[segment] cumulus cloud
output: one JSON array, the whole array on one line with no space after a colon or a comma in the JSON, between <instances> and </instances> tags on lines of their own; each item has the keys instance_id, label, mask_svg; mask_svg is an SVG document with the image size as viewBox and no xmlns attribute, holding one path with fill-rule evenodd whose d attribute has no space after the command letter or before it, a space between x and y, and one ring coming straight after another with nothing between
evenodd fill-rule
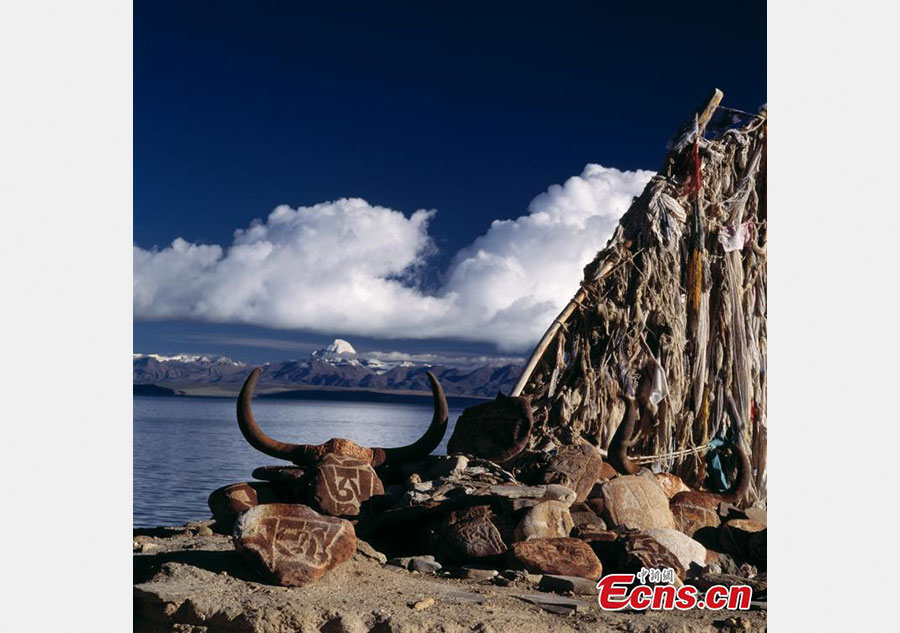
<instances>
[{"instance_id":1,"label":"cumulus cloud","mask_svg":"<svg viewBox=\"0 0 900 633\"><path fill-rule=\"evenodd\" d=\"M295 209L279 205L267 218L235 232L231 246L191 244L180 238L162 250L134 248L134 315L140 319L189 319L307 330L325 334L356 335L383 338L457 338L495 343L502 350L522 352L531 347L578 287L584 265L604 246L620 217L653 174L649 171L623 171L589 164L581 174L552 187L532 200L527 214L513 220L495 221L484 235L456 254L438 291L427 293L417 284L434 248L427 226L436 211L418 210L410 216L354 197Z\"/></svg>"}]
</instances>

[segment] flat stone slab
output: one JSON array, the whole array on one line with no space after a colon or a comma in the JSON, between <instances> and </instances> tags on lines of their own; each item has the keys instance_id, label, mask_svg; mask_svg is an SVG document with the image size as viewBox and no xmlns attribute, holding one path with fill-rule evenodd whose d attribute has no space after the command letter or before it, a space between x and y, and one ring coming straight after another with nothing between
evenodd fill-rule
<instances>
[{"instance_id":1,"label":"flat stone slab","mask_svg":"<svg viewBox=\"0 0 900 633\"><path fill-rule=\"evenodd\" d=\"M581 600L564 597L548 593L529 593L527 594L510 594L514 597L535 605L551 612L566 615L576 612L585 612L594 607L593 604Z\"/></svg>"},{"instance_id":2,"label":"flat stone slab","mask_svg":"<svg viewBox=\"0 0 900 633\"><path fill-rule=\"evenodd\" d=\"M569 592L581 595L597 595L597 581L579 577L547 574L542 576L538 586L541 590L550 591Z\"/></svg>"}]
</instances>

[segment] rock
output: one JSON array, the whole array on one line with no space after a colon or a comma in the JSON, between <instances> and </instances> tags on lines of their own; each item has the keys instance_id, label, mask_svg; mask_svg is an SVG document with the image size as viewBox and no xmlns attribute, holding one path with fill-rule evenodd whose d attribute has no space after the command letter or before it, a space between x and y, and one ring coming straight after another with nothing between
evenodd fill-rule
<instances>
[{"instance_id":1,"label":"rock","mask_svg":"<svg viewBox=\"0 0 900 633\"><path fill-rule=\"evenodd\" d=\"M603 529L596 529L596 526L592 524L577 526L573 529L572 536L579 539L590 543L596 541L609 542L617 540L618 536L615 532Z\"/></svg>"},{"instance_id":2,"label":"rock","mask_svg":"<svg viewBox=\"0 0 900 633\"><path fill-rule=\"evenodd\" d=\"M507 397L499 393L496 400L465 409L457 421L454 431L447 444L447 453L463 453L502 464L517 456L525 448L533 423L531 407L529 399L524 397Z\"/></svg>"},{"instance_id":3,"label":"rock","mask_svg":"<svg viewBox=\"0 0 900 633\"><path fill-rule=\"evenodd\" d=\"M567 537L574 525L567 506L559 501L544 501L537 504L528 510L513 532L513 541L522 541L534 538L552 538Z\"/></svg>"},{"instance_id":4,"label":"rock","mask_svg":"<svg viewBox=\"0 0 900 633\"><path fill-rule=\"evenodd\" d=\"M546 591L567 592L584 595L593 595L597 594L596 580L572 576L544 574L539 582L538 588Z\"/></svg>"},{"instance_id":5,"label":"rock","mask_svg":"<svg viewBox=\"0 0 900 633\"><path fill-rule=\"evenodd\" d=\"M317 464L312 489L312 501L321 512L333 516L357 516L360 512L360 505L375 495L384 495L384 489L381 481L370 464L349 456L328 454Z\"/></svg>"},{"instance_id":6,"label":"rock","mask_svg":"<svg viewBox=\"0 0 900 633\"><path fill-rule=\"evenodd\" d=\"M760 530L751 534L748 540L748 557L751 562L763 569L767 568L767 529Z\"/></svg>"},{"instance_id":7,"label":"rock","mask_svg":"<svg viewBox=\"0 0 900 633\"><path fill-rule=\"evenodd\" d=\"M757 507L750 507L743 510L745 516L749 519L754 521L758 523L767 524L767 513L766 509Z\"/></svg>"},{"instance_id":8,"label":"rock","mask_svg":"<svg viewBox=\"0 0 900 633\"><path fill-rule=\"evenodd\" d=\"M433 597L429 597L414 603L412 606L415 610L420 611L432 606L435 604L435 600Z\"/></svg>"},{"instance_id":9,"label":"rock","mask_svg":"<svg viewBox=\"0 0 900 633\"><path fill-rule=\"evenodd\" d=\"M361 539L357 539L356 547L358 552L367 557L376 560L383 565L387 563L387 557L382 553L378 551L367 542Z\"/></svg>"},{"instance_id":10,"label":"rock","mask_svg":"<svg viewBox=\"0 0 900 633\"><path fill-rule=\"evenodd\" d=\"M236 549L265 578L277 584L287 586L302 586L314 581L331 569L349 559L356 549L356 538L352 524L345 520L321 515L305 505L276 503L257 506L241 514L235 526L233 538Z\"/></svg>"},{"instance_id":11,"label":"rock","mask_svg":"<svg viewBox=\"0 0 900 633\"><path fill-rule=\"evenodd\" d=\"M221 533L230 534L237 518L240 513L261 504L281 502L284 500L275 484L268 482L242 482L221 487L212 492L208 499L208 505L215 520L214 529Z\"/></svg>"},{"instance_id":12,"label":"rock","mask_svg":"<svg viewBox=\"0 0 900 633\"><path fill-rule=\"evenodd\" d=\"M396 557L392 558L387 561L387 565L399 567L405 570L409 569L409 565L412 557Z\"/></svg>"},{"instance_id":13,"label":"rock","mask_svg":"<svg viewBox=\"0 0 900 633\"><path fill-rule=\"evenodd\" d=\"M740 560L746 560L750 559L749 542L752 534L766 530L766 525L749 519L733 519L724 523L721 528L719 534L719 541L724 550Z\"/></svg>"},{"instance_id":14,"label":"rock","mask_svg":"<svg viewBox=\"0 0 900 633\"><path fill-rule=\"evenodd\" d=\"M534 573L552 574L583 577L598 580L602 573L602 565L592 549L583 541L572 538L538 538L514 543L508 554L512 565Z\"/></svg>"},{"instance_id":15,"label":"rock","mask_svg":"<svg viewBox=\"0 0 900 633\"><path fill-rule=\"evenodd\" d=\"M571 487L561 484L556 484L552 483L547 485L543 497L544 499L560 501L566 505L567 507L572 505L577 500L577 494Z\"/></svg>"},{"instance_id":16,"label":"rock","mask_svg":"<svg viewBox=\"0 0 900 633\"><path fill-rule=\"evenodd\" d=\"M562 615L568 615L575 612L584 612L596 607L590 603L575 599L543 593L539 594L535 593L529 594L510 594L512 596L535 605L550 612Z\"/></svg>"},{"instance_id":17,"label":"rock","mask_svg":"<svg viewBox=\"0 0 900 633\"><path fill-rule=\"evenodd\" d=\"M605 505L602 498L589 498L584 504L595 514L599 517L603 516L605 508Z\"/></svg>"},{"instance_id":18,"label":"rock","mask_svg":"<svg viewBox=\"0 0 900 633\"><path fill-rule=\"evenodd\" d=\"M465 455L449 455L445 456L434 456L428 467L427 474L427 479L434 479L442 477L450 477L463 473L468 466L470 460Z\"/></svg>"},{"instance_id":19,"label":"rock","mask_svg":"<svg viewBox=\"0 0 900 633\"><path fill-rule=\"evenodd\" d=\"M675 528L675 522L669 506L669 501L656 481L640 475L617 477L605 483L601 491L604 504L603 517L608 525L614 527L625 527L630 529Z\"/></svg>"},{"instance_id":20,"label":"rock","mask_svg":"<svg viewBox=\"0 0 900 633\"><path fill-rule=\"evenodd\" d=\"M690 491L690 489L683 481L680 477L671 473L656 473L655 476L663 491L669 499L672 499L677 493Z\"/></svg>"},{"instance_id":21,"label":"rock","mask_svg":"<svg viewBox=\"0 0 900 633\"><path fill-rule=\"evenodd\" d=\"M493 514L489 506L477 506L451 512L442 527L441 532L443 537L441 544L442 549L450 559L461 560L479 559L502 554L508 549L497 527L492 520Z\"/></svg>"},{"instance_id":22,"label":"rock","mask_svg":"<svg viewBox=\"0 0 900 633\"><path fill-rule=\"evenodd\" d=\"M576 491L576 502L580 502L585 500L596 482L601 479L604 464L602 456L595 447L587 443L560 446L557 450L556 454L552 457L544 474L544 483L551 484L562 484Z\"/></svg>"},{"instance_id":23,"label":"rock","mask_svg":"<svg viewBox=\"0 0 900 633\"><path fill-rule=\"evenodd\" d=\"M497 576L499 572L495 569L469 566L468 566L464 566L453 570L451 575L455 577L476 581L481 581L490 580Z\"/></svg>"},{"instance_id":24,"label":"rock","mask_svg":"<svg viewBox=\"0 0 900 633\"><path fill-rule=\"evenodd\" d=\"M441 564L434 560L434 557L430 556L415 556L410 559L407 569L421 573L435 573L442 568Z\"/></svg>"},{"instance_id":25,"label":"rock","mask_svg":"<svg viewBox=\"0 0 900 633\"><path fill-rule=\"evenodd\" d=\"M587 530L605 531L607 527L604 521L592 511L576 512L569 511L572 519L575 529L580 528Z\"/></svg>"},{"instance_id":26,"label":"rock","mask_svg":"<svg viewBox=\"0 0 900 633\"><path fill-rule=\"evenodd\" d=\"M677 556L655 538L644 532L633 532L625 535L621 542L624 548L621 557L620 566L622 570L631 573L638 573L642 567L649 568L672 568L680 579L685 579L685 570Z\"/></svg>"},{"instance_id":27,"label":"rock","mask_svg":"<svg viewBox=\"0 0 900 633\"><path fill-rule=\"evenodd\" d=\"M686 572L694 566L697 570L701 569L706 565L707 551L701 544L675 529L650 529L643 533L652 538L674 555L678 560L681 566Z\"/></svg>"},{"instance_id":28,"label":"rock","mask_svg":"<svg viewBox=\"0 0 900 633\"><path fill-rule=\"evenodd\" d=\"M460 591L448 591L441 594L440 598L443 603L456 604L482 604L485 602L485 598L478 594Z\"/></svg>"},{"instance_id":29,"label":"rock","mask_svg":"<svg viewBox=\"0 0 900 633\"><path fill-rule=\"evenodd\" d=\"M297 466L275 465L257 467L252 472L252 477L265 481L273 481L296 482L303 479L307 475L307 470Z\"/></svg>"},{"instance_id":30,"label":"rock","mask_svg":"<svg viewBox=\"0 0 900 633\"><path fill-rule=\"evenodd\" d=\"M214 533L210 526L204 525L199 525L196 530L196 534L199 536L212 536Z\"/></svg>"},{"instance_id":31,"label":"rock","mask_svg":"<svg viewBox=\"0 0 900 633\"><path fill-rule=\"evenodd\" d=\"M676 529L692 537L700 530L707 527L717 527L720 523L720 517L718 513L719 499L712 495L705 493L693 491L677 493L672 499L669 505L673 515Z\"/></svg>"}]
</instances>

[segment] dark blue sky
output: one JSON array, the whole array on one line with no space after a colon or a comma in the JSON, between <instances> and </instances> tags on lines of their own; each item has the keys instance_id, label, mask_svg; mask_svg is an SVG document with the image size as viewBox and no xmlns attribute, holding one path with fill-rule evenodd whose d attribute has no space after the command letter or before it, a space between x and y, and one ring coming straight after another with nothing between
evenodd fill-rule
<instances>
[{"instance_id":1,"label":"dark blue sky","mask_svg":"<svg viewBox=\"0 0 900 633\"><path fill-rule=\"evenodd\" d=\"M229 245L233 231L267 215L277 204L304 205L353 196L409 213L421 207L439 210L429 229L440 251L434 263L439 270L457 250L485 231L492 220L521 216L534 196L578 173L590 162L626 169L658 169L669 134L714 86L724 90L727 105L753 111L766 100L765 4L708 2L360 3L180 2L136 1L134 8L134 241L140 247L167 246L174 238ZM149 352L182 326L135 323L135 347Z\"/></svg>"}]
</instances>

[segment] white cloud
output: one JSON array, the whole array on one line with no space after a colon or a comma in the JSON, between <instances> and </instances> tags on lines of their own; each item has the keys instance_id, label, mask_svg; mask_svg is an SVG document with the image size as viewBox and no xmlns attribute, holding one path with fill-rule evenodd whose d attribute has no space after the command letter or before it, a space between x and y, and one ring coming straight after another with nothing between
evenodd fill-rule
<instances>
[{"instance_id":1,"label":"white cloud","mask_svg":"<svg viewBox=\"0 0 900 633\"><path fill-rule=\"evenodd\" d=\"M389 338L450 337L496 343L502 350L527 351L576 290L585 264L604 246L621 215L653 174L648 171L626 172L589 164L582 173L536 197L529 206L529 213L514 220L494 221L489 230L457 254L445 276L444 286L431 295L415 285L434 248L427 226L435 211L418 210L408 218L400 212L370 204L361 199L345 199L295 209L279 205L264 222L255 221L249 228L235 231L234 243L226 250L217 245L197 245L178 239L162 251L134 248L134 315L140 319L182 318L307 330L327 334Z\"/></svg>"}]
</instances>

